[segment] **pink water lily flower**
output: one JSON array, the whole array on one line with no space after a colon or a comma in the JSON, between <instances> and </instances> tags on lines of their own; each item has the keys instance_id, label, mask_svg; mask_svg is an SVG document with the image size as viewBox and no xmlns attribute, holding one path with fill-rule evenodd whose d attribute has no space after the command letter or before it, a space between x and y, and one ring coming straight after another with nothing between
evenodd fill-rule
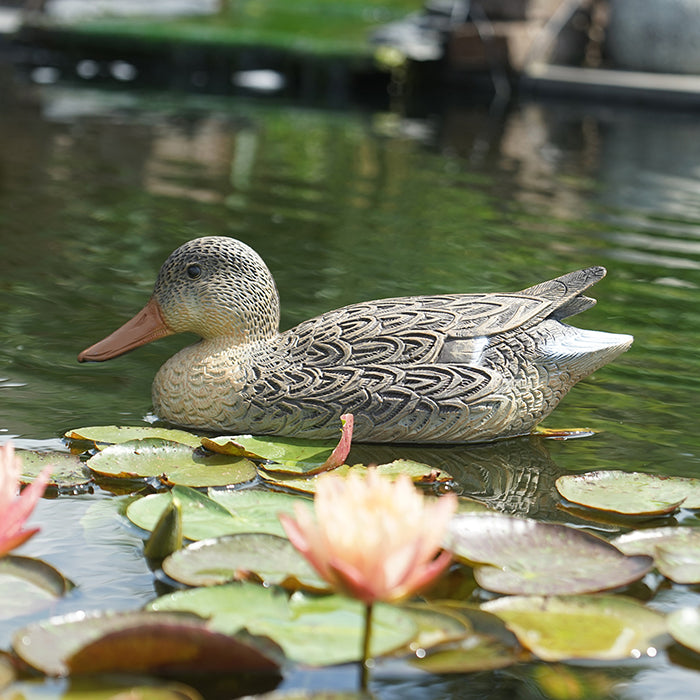
<instances>
[{"instance_id":1,"label":"pink water lily flower","mask_svg":"<svg viewBox=\"0 0 700 700\"><path fill-rule=\"evenodd\" d=\"M0 447L0 556L3 556L23 543L38 532L39 528L24 528L26 523L38 500L43 494L51 472L51 467L47 467L33 482L18 495L20 474L22 470L20 458L15 455L13 444L9 442Z\"/></svg>"},{"instance_id":2,"label":"pink water lily flower","mask_svg":"<svg viewBox=\"0 0 700 700\"><path fill-rule=\"evenodd\" d=\"M457 506L457 497L451 493L436 499L428 499L417 490L408 476L402 475L394 481L379 475L375 469L369 468L365 477L354 474L346 478L332 473L323 474L318 479L314 504L315 516L311 509L301 504L295 507L295 518L284 514L279 516L287 536L294 546L335 590L371 605L376 601L393 602L406 598L423 589L445 570L452 557L448 550L438 554L446 527Z\"/></svg>"}]
</instances>

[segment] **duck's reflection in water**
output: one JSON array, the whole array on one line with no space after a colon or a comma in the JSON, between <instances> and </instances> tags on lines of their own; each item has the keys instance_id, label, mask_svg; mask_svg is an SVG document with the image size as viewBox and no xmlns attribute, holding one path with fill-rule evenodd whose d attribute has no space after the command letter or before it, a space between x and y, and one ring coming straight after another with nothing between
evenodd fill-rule
<instances>
[{"instance_id":1,"label":"duck's reflection in water","mask_svg":"<svg viewBox=\"0 0 700 700\"><path fill-rule=\"evenodd\" d=\"M382 464L398 459L407 459L426 464L445 471L454 478L454 490L461 496L482 504L493 510L512 515L547 521L592 524L559 507L562 501L555 486L556 478L567 472L555 463L550 456L546 438L539 436L530 436L488 443L457 446L429 446L355 444L349 456L347 463Z\"/></svg>"}]
</instances>

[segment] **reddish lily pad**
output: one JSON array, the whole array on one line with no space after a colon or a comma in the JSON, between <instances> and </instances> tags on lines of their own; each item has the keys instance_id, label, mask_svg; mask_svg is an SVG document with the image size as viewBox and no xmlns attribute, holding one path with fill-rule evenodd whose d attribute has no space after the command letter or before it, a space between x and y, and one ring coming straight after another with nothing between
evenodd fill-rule
<instances>
[{"instance_id":1,"label":"reddish lily pad","mask_svg":"<svg viewBox=\"0 0 700 700\"><path fill-rule=\"evenodd\" d=\"M633 599L610 595L593 596L582 595L561 597L523 596L504 597L482 604L481 608L500 617L515 634L523 645L544 661L559 661L575 659L612 660L656 655L658 649L668 645L665 616Z\"/></svg>"},{"instance_id":2,"label":"reddish lily pad","mask_svg":"<svg viewBox=\"0 0 700 700\"><path fill-rule=\"evenodd\" d=\"M205 455L187 445L171 441L158 439L144 439L125 442L109 446L88 460L87 465L95 473L102 477L133 479L151 477L156 477L167 483L194 486L229 485L247 482L256 477L255 465L247 459L221 455Z\"/></svg>"},{"instance_id":3,"label":"reddish lily pad","mask_svg":"<svg viewBox=\"0 0 700 700\"><path fill-rule=\"evenodd\" d=\"M646 554L654 557L656 567L666 577L678 583L687 584L700 583L700 527L664 527L634 531L617 537L611 542L626 554Z\"/></svg>"},{"instance_id":4,"label":"reddish lily pad","mask_svg":"<svg viewBox=\"0 0 700 700\"><path fill-rule=\"evenodd\" d=\"M114 426L93 426L73 429L66 432L65 437L71 440L85 441L93 443L97 449L103 449L105 446L144 439L161 439L185 444L194 448L200 446L200 437L184 430L159 428L147 426L137 427L112 425Z\"/></svg>"},{"instance_id":5,"label":"reddish lily pad","mask_svg":"<svg viewBox=\"0 0 700 700\"><path fill-rule=\"evenodd\" d=\"M343 464L350 450L353 427L353 416L349 414L342 416L342 431L340 440L337 444L318 441L292 438L266 437L258 437L250 435L227 436L212 438L202 438L202 445L213 452L268 461L267 470L279 473L313 475L336 468Z\"/></svg>"},{"instance_id":6,"label":"reddish lily pad","mask_svg":"<svg viewBox=\"0 0 700 700\"><path fill-rule=\"evenodd\" d=\"M392 462L374 467L380 475L395 478L402 474L408 474L417 485L431 486L441 484L449 484L454 481L453 477L442 470L432 467L428 465L410 460L399 459ZM283 475L269 472L267 467L259 469L259 473L266 483L272 486L302 493L311 494L315 493L316 487L316 477L307 474L303 477ZM354 474L365 475L368 467L361 465L343 465L335 469L334 473L344 477Z\"/></svg>"},{"instance_id":7,"label":"reddish lily pad","mask_svg":"<svg viewBox=\"0 0 700 700\"><path fill-rule=\"evenodd\" d=\"M3 696L15 700L43 699L70 700L203 700L202 696L196 689L174 680L161 679L142 675L126 674L119 676L112 674L95 676L74 676L62 682L51 681L41 678L26 679L13 683Z\"/></svg>"},{"instance_id":8,"label":"reddish lily pad","mask_svg":"<svg viewBox=\"0 0 700 700\"><path fill-rule=\"evenodd\" d=\"M476 565L474 573L477 583L484 589L507 594L573 594L599 591L623 586L639 579L653 567L653 559L647 556L628 557L606 541L586 532L564 525L493 514L459 514L453 518L449 528L449 547L457 557Z\"/></svg>"},{"instance_id":9,"label":"reddish lily pad","mask_svg":"<svg viewBox=\"0 0 700 700\"><path fill-rule=\"evenodd\" d=\"M135 612L73 613L31 625L17 632L13 642L13 649L26 663L47 675L53 676L102 672L138 671L165 672L254 670L277 673L280 660L274 656L274 647L267 639L256 648L255 644L213 632L206 627L204 620L190 614L147 612Z\"/></svg>"},{"instance_id":10,"label":"reddish lily pad","mask_svg":"<svg viewBox=\"0 0 700 700\"><path fill-rule=\"evenodd\" d=\"M653 474L615 470L603 470L559 477L556 482L556 488L563 497L571 502L591 508L627 515L649 516L662 515L673 512L681 505L685 508L694 509L700 508L700 479L685 477L669 477Z\"/></svg>"},{"instance_id":11,"label":"reddish lily pad","mask_svg":"<svg viewBox=\"0 0 700 700\"><path fill-rule=\"evenodd\" d=\"M276 585L296 589L300 587L318 591L328 591L329 587L286 538L264 533L244 533L220 538L199 541L175 552L164 560L162 566L164 572L173 579L190 586L210 586L255 577L266 585Z\"/></svg>"}]
</instances>

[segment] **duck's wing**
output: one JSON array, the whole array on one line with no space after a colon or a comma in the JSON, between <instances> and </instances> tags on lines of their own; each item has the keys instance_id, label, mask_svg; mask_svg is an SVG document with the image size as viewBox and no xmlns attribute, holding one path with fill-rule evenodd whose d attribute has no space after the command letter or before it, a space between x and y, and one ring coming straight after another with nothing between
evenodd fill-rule
<instances>
[{"instance_id":1,"label":"duck's wing","mask_svg":"<svg viewBox=\"0 0 700 700\"><path fill-rule=\"evenodd\" d=\"M332 311L300 324L282 336L286 351L308 365L323 367L389 365L418 365L431 364L439 359L445 343L453 340L480 339L528 328L546 318L558 320L571 316L593 306L597 302L581 293L603 278L606 272L601 266L577 271L514 293L465 294L405 297L359 303Z\"/></svg>"},{"instance_id":2,"label":"duck's wing","mask_svg":"<svg viewBox=\"0 0 700 700\"><path fill-rule=\"evenodd\" d=\"M293 434L297 430L322 438L337 431L339 408L355 414L356 431L360 439L442 441L488 439L518 430L511 425L512 399L504 385L503 372L484 360L484 353L495 335L518 333L553 315L564 317L593 304L580 293L603 276L604 272L584 274L583 270L516 293L408 297L360 303L339 309L302 323L276 338L274 352L269 347L254 360L255 375L247 399L265 419L260 431Z\"/></svg>"}]
</instances>

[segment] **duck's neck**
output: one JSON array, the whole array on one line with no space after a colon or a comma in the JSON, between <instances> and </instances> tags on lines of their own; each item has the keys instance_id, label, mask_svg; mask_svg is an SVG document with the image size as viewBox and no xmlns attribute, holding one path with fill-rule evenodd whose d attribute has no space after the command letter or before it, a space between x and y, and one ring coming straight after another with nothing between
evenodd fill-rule
<instances>
[{"instance_id":1,"label":"duck's neck","mask_svg":"<svg viewBox=\"0 0 700 700\"><path fill-rule=\"evenodd\" d=\"M216 338L204 339L181 350L162 365L153 381L152 394L154 410L159 417L174 423L191 427L218 426L220 422L220 413L226 406L236 402L244 388L254 380L253 357L268 340L257 340L247 343L237 343L231 336L221 336Z\"/></svg>"}]
</instances>

